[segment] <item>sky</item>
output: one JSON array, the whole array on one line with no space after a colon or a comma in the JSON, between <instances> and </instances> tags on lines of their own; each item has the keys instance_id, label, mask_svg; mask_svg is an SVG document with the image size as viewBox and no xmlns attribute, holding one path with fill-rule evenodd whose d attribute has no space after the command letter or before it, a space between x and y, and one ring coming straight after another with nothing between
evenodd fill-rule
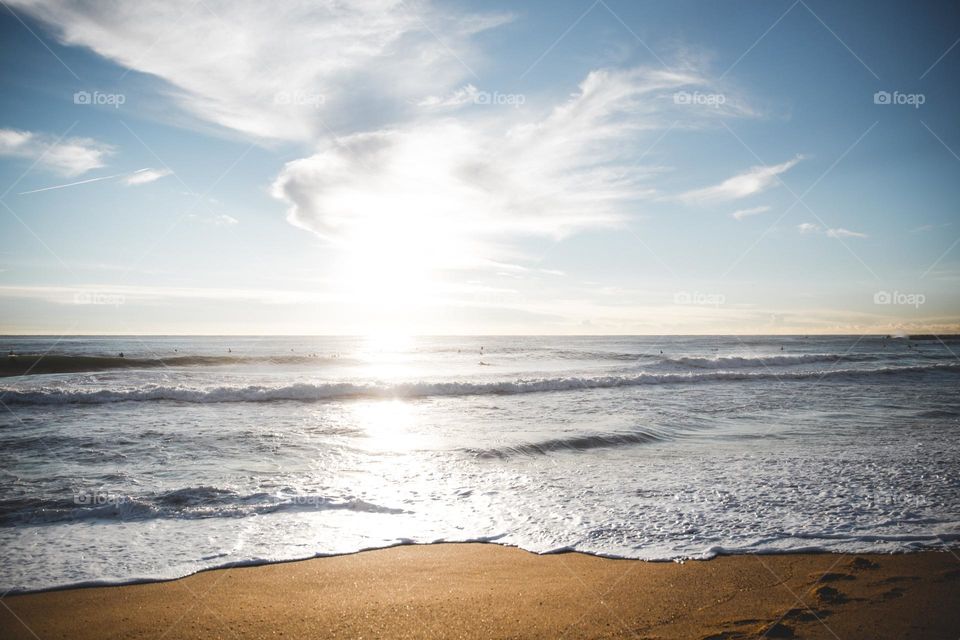
<instances>
[{"instance_id":1,"label":"sky","mask_svg":"<svg viewBox=\"0 0 960 640\"><path fill-rule=\"evenodd\" d=\"M198 0L151 3L3 0L0 17L0 333L17 334L777 334L960 332L960 123L960 6L951 2L772 0L739 2L602 0L503 2L384 0L259 2Z\"/></svg>"}]
</instances>

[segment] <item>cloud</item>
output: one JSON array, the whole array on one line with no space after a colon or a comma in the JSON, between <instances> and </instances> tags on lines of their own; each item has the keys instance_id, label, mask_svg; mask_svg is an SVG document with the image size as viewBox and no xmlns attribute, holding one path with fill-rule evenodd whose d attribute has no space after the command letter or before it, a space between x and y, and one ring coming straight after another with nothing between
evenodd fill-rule
<instances>
[{"instance_id":1,"label":"cloud","mask_svg":"<svg viewBox=\"0 0 960 640\"><path fill-rule=\"evenodd\" d=\"M105 166L106 157L114 152L113 147L89 138L74 138L60 139L44 134L34 132L11 129L0 129L0 156L20 157L32 160L41 166L67 176L76 176L91 170Z\"/></svg>"},{"instance_id":2,"label":"cloud","mask_svg":"<svg viewBox=\"0 0 960 640\"><path fill-rule=\"evenodd\" d=\"M616 225L637 213L637 203L660 196L650 178L664 169L643 157L670 128L691 129L714 125L721 116L756 116L745 100L724 86L723 101L679 100L683 96L721 96L696 63L681 61L673 72L662 68L600 69L591 71L567 100L528 95L508 106L483 101L472 70L485 63L474 36L513 19L505 14L458 14L454 8L422 0L362 0L346 3L284 2L280 8L254 2L206 2L200 11L184 0L143 7L123 3L107 6L73 0L13 0L14 5L47 24L64 44L86 47L125 67L163 79L171 99L196 118L259 140L289 140L311 145L312 155L286 163L272 184L272 194L287 203L287 220L338 246L363 244L371 260L456 265L518 260L513 248L522 236L563 237L582 229ZM764 173L785 171L800 158L773 168L757 168L718 187L739 197L767 188L774 178Z\"/></svg>"},{"instance_id":3,"label":"cloud","mask_svg":"<svg viewBox=\"0 0 960 640\"><path fill-rule=\"evenodd\" d=\"M127 186L132 186L150 183L172 174L172 171L168 169L157 169L145 168L134 172L127 177L124 181Z\"/></svg>"},{"instance_id":4,"label":"cloud","mask_svg":"<svg viewBox=\"0 0 960 640\"><path fill-rule=\"evenodd\" d=\"M417 106L432 108L444 108L457 107L471 103L475 104L479 102L483 93L477 87L472 84L468 84L445 96L429 96L417 102Z\"/></svg>"},{"instance_id":5,"label":"cloud","mask_svg":"<svg viewBox=\"0 0 960 640\"><path fill-rule=\"evenodd\" d=\"M508 14L477 14L459 15L424 0L352 0L348 2L288 1L277 7L268 3L208 0L199 7L191 0L173 0L146 7L136 3L91 3L78 0L11 0L11 4L50 26L63 44L85 47L129 69L160 78L168 83L167 94L183 109L199 119L261 139L301 141L328 134L327 127L361 116L412 108L422 96L450 89L472 75L471 67L482 62L471 37L513 19Z\"/></svg>"},{"instance_id":6,"label":"cloud","mask_svg":"<svg viewBox=\"0 0 960 640\"><path fill-rule=\"evenodd\" d=\"M698 203L741 199L764 191L777 184L779 175L786 172L805 158L801 155L797 155L792 159L777 165L769 166L764 165L751 167L746 171L725 180L719 184L709 187L689 191L680 195L679 200L694 203Z\"/></svg>"},{"instance_id":7,"label":"cloud","mask_svg":"<svg viewBox=\"0 0 960 640\"><path fill-rule=\"evenodd\" d=\"M848 230L844 228L832 228L826 230L827 236L833 238L866 238L869 236L864 233Z\"/></svg>"},{"instance_id":8,"label":"cloud","mask_svg":"<svg viewBox=\"0 0 960 640\"><path fill-rule=\"evenodd\" d=\"M909 231L911 233L923 233L937 229L944 228L951 226L949 223L935 225L933 224L927 224L914 228Z\"/></svg>"},{"instance_id":9,"label":"cloud","mask_svg":"<svg viewBox=\"0 0 960 640\"><path fill-rule=\"evenodd\" d=\"M148 183L173 173L168 170L155 170L146 168L130 173L124 173L95 177L63 184L49 186L21 192L17 195L25 195L67 188L91 183L123 178L124 183L128 185L136 185Z\"/></svg>"},{"instance_id":10,"label":"cloud","mask_svg":"<svg viewBox=\"0 0 960 640\"><path fill-rule=\"evenodd\" d=\"M737 210L732 213L731 216L738 221L750 216L761 214L769 211L770 207L766 205Z\"/></svg>"},{"instance_id":11,"label":"cloud","mask_svg":"<svg viewBox=\"0 0 960 640\"><path fill-rule=\"evenodd\" d=\"M329 300L330 296L315 291L214 288L140 285L123 285L99 283L79 285L0 285L0 297L40 299L55 303L89 305L104 301L109 305L123 304L131 302L147 303L180 299L199 299L215 301L238 301L268 304L293 304Z\"/></svg>"},{"instance_id":12,"label":"cloud","mask_svg":"<svg viewBox=\"0 0 960 640\"><path fill-rule=\"evenodd\" d=\"M219 227L223 227L232 226L238 224L239 220L227 214L222 213L200 214L194 214L192 213L187 215L187 218L194 220L198 222Z\"/></svg>"},{"instance_id":13,"label":"cloud","mask_svg":"<svg viewBox=\"0 0 960 640\"><path fill-rule=\"evenodd\" d=\"M828 228L824 229L820 225L812 223L802 223L797 226L798 231L803 234L818 234L823 233L828 237L837 239L850 238L865 238L869 237L867 234L853 231L840 227L836 228Z\"/></svg>"},{"instance_id":14,"label":"cloud","mask_svg":"<svg viewBox=\"0 0 960 640\"><path fill-rule=\"evenodd\" d=\"M458 117L445 117L346 136L321 146L315 155L288 163L273 184L272 194L288 203L288 221L337 244L380 233L382 249L393 251L397 245L433 262L460 263L490 256L490 242L526 235L562 237L582 229L621 224L633 211L631 204L657 196L649 178L661 169L641 164L639 139L651 139L677 117L677 107L667 98L676 88L702 82L697 75L646 68L595 70L586 76L572 96L537 119L529 114L540 109L486 108ZM683 122L697 122L693 114Z\"/></svg>"}]
</instances>

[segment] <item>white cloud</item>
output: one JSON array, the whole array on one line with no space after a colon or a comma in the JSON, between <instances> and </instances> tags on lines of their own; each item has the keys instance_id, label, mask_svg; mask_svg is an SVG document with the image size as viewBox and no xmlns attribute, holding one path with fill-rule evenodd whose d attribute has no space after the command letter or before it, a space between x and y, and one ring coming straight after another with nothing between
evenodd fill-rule
<instances>
[{"instance_id":1,"label":"white cloud","mask_svg":"<svg viewBox=\"0 0 960 640\"><path fill-rule=\"evenodd\" d=\"M87 300L108 299L110 304L122 304L130 302L148 303L178 299L199 299L215 301L228 301L232 300L268 304L293 304L329 300L330 296L314 291L271 289L245 289L135 285L123 285L100 283L77 285L0 285L0 297L40 299L59 304L84 304Z\"/></svg>"},{"instance_id":2,"label":"white cloud","mask_svg":"<svg viewBox=\"0 0 960 640\"><path fill-rule=\"evenodd\" d=\"M852 231L844 228L834 228L830 229L827 229L826 233L830 238L867 238L869 235L859 232Z\"/></svg>"},{"instance_id":3,"label":"white cloud","mask_svg":"<svg viewBox=\"0 0 960 640\"><path fill-rule=\"evenodd\" d=\"M214 217L214 224L221 226L230 226L238 224L239 221L235 218L227 214L219 214Z\"/></svg>"},{"instance_id":4,"label":"white cloud","mask_svg":"<svg viewBox=\"0 0 960 640\"><path fill-rule=\"evenodd\" d=\"M129 175L124 181L125 185L132 186L153 182L164 177L171 175L173 173L168 169L159 169L143 168Z\"/></svg>"},{"instance_id":5,"label":"white cloud","mask_svg":"<svg viewBox=\"0 0 960 640\"><path fill-rule=\"evenodd\" d=\"M52 136L34 132L10 129L0 129L0 156L20 157L35 161L39 165L67 176L76 176L105 165L106 157L113 153L113 147L89 138L74 138L58 139Z\"/></svg>"},{"instance_id":6,"label":"white cloud","mask_svg":"<svg viewBox=\"0 0 960 640\"><path fill-rule=\"evenodd\" d=\"M798 231L803 234L822 233L831 238L839 239L846 238L865 238L869 237L867 234L850 230L843 228L828 228L824 229L820 225L812 223L802 223L797 226Z\"/></svg>"},{"instance_id":7,"label":"white cloud","mask_svg":"<svg viewBox=\"0 0 960 640\"><path fill-rule=\"evenodd\" d=\"M687 192L678 197L684 201L698 203L741 199L765 191L779 182L778 176L787 171L805 158L801 154L790 160L773 166L755 166L716 185Z\"/></svg>"},{"instance_id":8,"label":"white cloud","mask_svg":"<svg viewBox=\"0 0 960 640\"><path fill-rule=\"evenodd\" d=\"M222 213L213 213L211 214L188 214L187 218L206 224L220 227L237 225L240 222L232 216Z\"/></svg>"},{"instance_id":9,"label":"white cloud","mask_svg":"<svg viewBox=\"0 0 960 640\"><path fill-rule=\"evenodd\" d=\"M765 205L755 207L737 210L732 213L731 216L738 221L750 216L761 214L769 211L770 207Z\"/></svg>"},{"instance_id":10,"label":"white cloud","mask_svg":"<svg viewBox=\"0 0 960 640\"><path fill-rule=\"evenodd\" d=\"M519 259L512 249L515 239L528 234L558 238L581 229L618 224L637 212L637 202L659 196L649 178L663 168L642 157L669 128L700 128L724 116L756 116L744 99L724 87L722 103L678 100L678 94L721 96L695 63L681 62L673 72L661 68L601 69L588 73L573 96L553 108L539 96L524 96L523 105L480 105L471 67L484 64L473 36L512 19L504 15L457 15L450 6L411 0L360 0L348 3L286 2L278 6L254 2L206 2L199 11L187 0L145 6L123 3L107 6L73 0L13 0L15 5L48 24L65 44L87 47L118 64L165 80L172 99L195 117L260 140L290 140L312 145L313 155L287 163L273 183L272 194L288 203L288 221L337 244L364 243L368 254L405 262L456 265ZM703 193L731 199L762 191L799 158L773 168L755 168Z\"/></svg>"},{"instance_id":11,"label":"white cloud","mask_svg":"<svg viewBox=\"0 0 960 640\"><path fill-rule=\"evenodd\" d=\"M637 69L592 71L581 83L578 92L539 120L528 116L530 109L490 109L459 118L447 117L343 137L320 148L315 155L288 163L273 184L273 194L289 203L288 220L333 242L349 242L358 237L379 234L383 251L405 250L433 263L460 264L490 257L488 241L525 235L561 237L580 229L618 224L632 212L631 204L657 195L648 178L659 169L639 165L637 140L646 135L649 140L677 116L677 106L665 97L678 88L700 82L698 76L637 67Z\"/></svg>"},{"instance_id":12,"label":"white cloud","mask_svg":"<svg viewBox=\"0 0 960 640\"><path fill-rule=\"evenodd\" d=\"M462 106L466 104L477 103L480 99L482 93L477 87L472 84L468 84L445 96L429 96L419 101L417 105L422 107L437 108L445 108Z\"/></svg>"},{"instance_id":13,"label":"white cloud","mask_svg":"<svg viewBox=\"0 0 960 640\"><path fill-rule=\"evenodd\" d=\"M293 2L273 3L208 0L199 6L191 0L172 0L147 6L140 3L97 3L51 0L11 0L11 4L50 25L64 44L87 47L124 67L161 78L169 83L169 96L196 118L262 139L305 140L328 134L327 125L336 126L336 120L371 114L370 104L397 109L410 108L424 95L447 91L472 75L469 68L482 62L470 40L473 35L511 20L509 15L459 15L424 0L352 0L348 2Z\"/></svg>"}]
</instances>

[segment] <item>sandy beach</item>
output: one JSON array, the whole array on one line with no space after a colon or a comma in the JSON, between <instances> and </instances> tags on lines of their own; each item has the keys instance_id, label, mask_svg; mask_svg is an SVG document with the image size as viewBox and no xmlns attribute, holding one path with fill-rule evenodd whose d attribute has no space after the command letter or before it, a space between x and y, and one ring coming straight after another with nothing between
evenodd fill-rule
<instances>
[{"instance_id":1,"label":"sandy beach","mask_svg":"<svg viewBox=\"0 0 960 640\"><path fill-rule=\"evenodd\" d=\"M5 597L0 612L0 636L7 638L226 638L325 637L468 638L472 637L669 638L956 638L960 630L960 559L948 552L884 555L806 554L735 556L679 564L606 559L575 553L538 556L518 549L485 544L441 544L401 547L305 561L203 572L177 581L117 587L75 589Z\"/></svg>"}]
</instances>

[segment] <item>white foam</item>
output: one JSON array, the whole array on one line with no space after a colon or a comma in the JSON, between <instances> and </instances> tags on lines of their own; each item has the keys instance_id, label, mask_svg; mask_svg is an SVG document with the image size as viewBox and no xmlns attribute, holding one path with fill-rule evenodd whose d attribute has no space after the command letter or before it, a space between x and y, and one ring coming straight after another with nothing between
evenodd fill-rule
<instances>
[{"instance_id":1,"label":"white foam","mask_svg":"<svg viewBox=\"0 0 960 640\"><path fill-rule=\"evenodd\" d=\"M960 372L960 364L932 364L911 366L770 372L762 371L718 371L699 373L646 373L589 377L566 377L478 382L462 381L438 382L372 383L368 384L345 382L265 386L257 385L204 388L158 385L121 389L75 390L48 387L35 390L12 388L0 389L0 400L7 404L100 404L130 402L168 401L192 403L216 403L294 401L308 402L352 398L417 398L441 396L504 395L597 389L666 384L688 384L729 381L763 381L820 380L826 378L861 377L928 372Z\"/></svg>"}]
</instances>

